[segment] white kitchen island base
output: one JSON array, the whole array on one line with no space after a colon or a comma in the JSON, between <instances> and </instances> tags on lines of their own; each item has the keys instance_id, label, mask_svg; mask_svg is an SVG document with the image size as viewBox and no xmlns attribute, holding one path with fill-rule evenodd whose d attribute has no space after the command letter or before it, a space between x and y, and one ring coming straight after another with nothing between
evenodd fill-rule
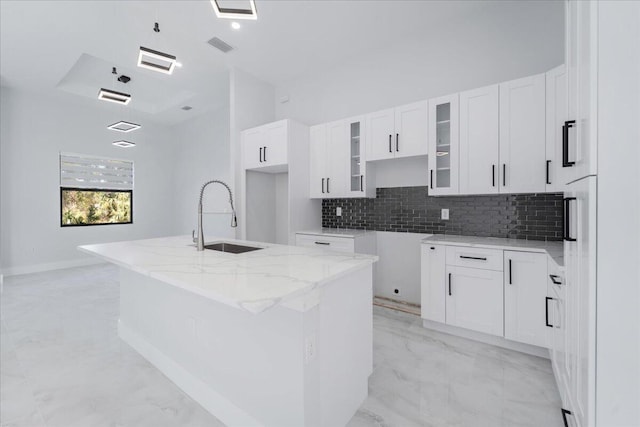
<instances>
[{"instance_id":1,"label":"white kitchen island base","mask_svg":"<svg viewBox=\"0 0 640 427\"><path fill-rule=\"evenodd\" d=\"M312 291L255 314L220 303L127 268L121 268L119 335L196 401L228 426L343 426L349 421L368 394L368 378L372 371L372 265L368 265L334 279Z\"/></svg>"}]
</instances>

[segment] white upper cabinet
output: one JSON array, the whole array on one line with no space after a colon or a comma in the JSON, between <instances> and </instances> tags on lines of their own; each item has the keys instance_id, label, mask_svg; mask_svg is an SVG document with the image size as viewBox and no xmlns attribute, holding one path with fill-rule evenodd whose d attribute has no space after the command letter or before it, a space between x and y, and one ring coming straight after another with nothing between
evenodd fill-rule
<instances>
[{"instance_id":1,"label":"white upper cabinet","mask_svg":"<svg viewBox=\"0 0 640 427\"><path fill-rule=\"evenodd\" d=\"M547 299L547 254L510 251L504 251L504 338L528 344L544 347L548 346L547 333L549 303Z\"/></svg>"},{"instance_id":2,"label":"white upper cabinet","mask_svg":"<svg viewBox=\"0 0 640 427\"><path fill-rule=\"evenodd\" d=\"M243 161L244 169L260 169L266 172L279 172L286 170L288 159L287 152L288 136L288 120L282 120L277 122L249 129L241 132L241 140L243 155Z\"/></svg>"},{"instance_id":3,"label":"white upper cabinet","mask_svg":"<svg viewBox=\"0 0 640 427\"><path fill-rule=\"evenodd\" d=\"M322 124L310 127L310 151L309 155L310 163L309 167L310 175L310 191L309 193L311 198L323 198L326 191L326 180L327 176L326 167L327 158L326 137L326 125Z\"/></svg>"},{"instance_id":4,"label":"white upper cabinet","mask_svg":"<svg viewBox=\"0 0 640 427\"><path fill-rule=\"evenodd\" d=\"M500 151L499 182L500 192L509 193L525 193L544 192L546 184L545 127L545 75L541 74L500 84L500 117L499 121L500 135Z\"/></svg>"},{"instance_id":5,"label":"white upper cabinet","mask_svg":"<svg viewBox=\"0 0 640 427\"><path fill-rule=\"evenodd\" d=\"M370 161L412 156L427 155L427 100L377 112L366 115L367 136L367 155L366 160Z\"/></svg>"},{"instance_id":6,"label":"white upper cabinet","mask_svg":"<svg viewBox=\"0 0 640 427\"><path fill-rule=\"evenodd\" d=\"M460 93L460 141L459 184L460 194L490 194L499 192L498 180L499 148L499 88L498 84Z\"/></svg>"},{"instance_id":7,"label":"white upper cabinet","mask_svg":"<svg viewBox=\"0 0 640 427\"><path fill-rule=\"evenodd\" d=\"M434 195L459 194L458 182L459 172L458 166L459 158L458 94L456 94L429 100L429 122L428 129L429 133L428 144L429 186L429 194Z\"/></svg>"},{"instance_id":8,"label":"white upper cabinet","mask_svg":"<svg viewBox=\"0 0 640 427\"><path fill-rule=\"evenodd\" d=\"M310 198L316 198L371 197L375 197L375 186L373 182L373 166L368 166L365 161L365 122L363 117L350 118L310 127L310 162L309 166L310 180Z\"/></svg>"},{"instance_id":9,"label":"white upper cabinet","mask_svg":"<svg viewBox=\"0 0 640 427\"><path fill-rule=\"evenodd\" d=\"M568 118L567 87L567 80L566 67L563 65L553 69L546 73L546 188L546 192L563 191L563 187L566 182L563 164L563 128Z\"/></svg>"}]
</instances>

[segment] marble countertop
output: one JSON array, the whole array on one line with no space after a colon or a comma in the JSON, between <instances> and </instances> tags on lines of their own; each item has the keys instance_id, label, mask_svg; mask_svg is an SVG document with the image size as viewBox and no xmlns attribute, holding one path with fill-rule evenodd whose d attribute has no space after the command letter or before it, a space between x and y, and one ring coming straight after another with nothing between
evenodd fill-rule
<instances>
[{"instance_id":1,"label":"marble countertop","mask_svg":"<svg viewBox=\"0 0 640 427\"><path fill-rule=\"evenodd\" d=\"M239 254L226 253L213 250L197 251L189 235L172 237L79 246L79 250L97 256L122 267L203 296L218 302L257 314L276 305L298 298L337 278L377 261L378 256L334 252L316 248L279 245L211 237L205 238L207 244L221 241L260 247L265 249Z\"/></svg>"},{"instance_id":2,"label":"marble countertop","mask_svg":"<svg viewBox=\"0 0 640 427\"><path fill-rule=\"evenodd\" d=\"M563 250L563 242L559 241L539 241L516 239L485 237L469 236L434 234L423 239L421 243L426 244L430 243L437 244L478 247L481 248L510 250L525 250L531 252L546 252L559 267L564 267Z\"/></svg>"},{"instance_id":3,"label":"marble countertop","mask_svg":"<svg viewBox=\"0 0 640 427\"><path fill-rule=\"evenodd\" d=\"M299 231L295 233L297 234L318 235L322 235L336 237L340 237L353 238L367 234L374 233L376 232L373 230L352 229L340 228L322 228L320 229Z\"/></svg>"}]
</instances>

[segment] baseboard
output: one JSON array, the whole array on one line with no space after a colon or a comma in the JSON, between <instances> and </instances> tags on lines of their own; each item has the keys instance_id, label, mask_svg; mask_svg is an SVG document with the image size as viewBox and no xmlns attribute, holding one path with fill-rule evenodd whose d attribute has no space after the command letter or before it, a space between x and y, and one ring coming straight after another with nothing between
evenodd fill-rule
<instances>
[{"instance_id":1,"label":"baseboard","mask_svg":"<svg viewBox=\"0 0 640 427\"><path fill-rule=\"evenodd\" d=\"M85 259L79 259L39 264L28 265L22 266L10 267L0 270L0 278L19 275L43 272L48 271L64 269L106 263L99 258L87 258Z\"/></svg>"},{"instance_id":2,"label":"baseboard","mask_svg":"<svg viewBox=\"0 0 640 427\"><path fill-rule=\"evenodd\" d=\"M228 426L254 426L259 427L263 425L227 399L216 392L208 385L190 373L134 331L118 320L118 332L121 339L132 347L141 355L165 375L181 389L213 415Z\"/></svg>"},{"instance_id":3,"label":"baseboard","mask_svg":"<svg viewBox=\"0 0 640 427\"><path fill-rule=\"evenodd\" d=\"M423 319L423 327L456 336L481 342L539 357L549 359L549 349L508 340L504 338L453 326L425 319Z\"/></svg>"}]
</instances>

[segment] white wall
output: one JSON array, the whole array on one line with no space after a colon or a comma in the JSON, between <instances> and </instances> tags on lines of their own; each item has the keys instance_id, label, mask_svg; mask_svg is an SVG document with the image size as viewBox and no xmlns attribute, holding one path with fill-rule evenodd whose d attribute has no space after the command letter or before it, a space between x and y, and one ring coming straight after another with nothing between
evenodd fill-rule
<instances>
[{"instance_id":1,"label":"white wall","mask_svg":"<svg viewBox=\"0 0 640 427\"><path fill-rule=\"evenodd\" d=\"M229 118L229 107L198 116L190 120L174 126L171 133L174 147L174 185L171 193L175 219L175 229L178 234L190 234L197 226L197 210L200 188L206 182L214 179L223 181L231 185L231 166ZM234 237L235 231L230 227L231 219L229 197L226 189L217 183L206 187L203 200L203 229L207 236Z\"/></svg>"},{"instance_id":2,"label":"white wall","mask_svg":"<svg viewBox=\"0 0 640 427\"><path fill-rule=\"evenodd\" d=\"M4 274L26 272L77 264L91 259L75 250L78 245L170 235L174 233L172 217L172 147L165 128L159 125L151 125L118 106L104 107L95 106L95 100L87 101L66 96L55 99L2 87L1 132L1 222L0 226L2 255L1 266ZM107 157L132 159L134 163L133 224L60 228L59 155L60 151ZM105 129L107 125L121 119L140 122L144 127L126 136L137 144L136 148L125 149L114 147L111 142L126 135Z\"/></svg>"}]
</instances>

